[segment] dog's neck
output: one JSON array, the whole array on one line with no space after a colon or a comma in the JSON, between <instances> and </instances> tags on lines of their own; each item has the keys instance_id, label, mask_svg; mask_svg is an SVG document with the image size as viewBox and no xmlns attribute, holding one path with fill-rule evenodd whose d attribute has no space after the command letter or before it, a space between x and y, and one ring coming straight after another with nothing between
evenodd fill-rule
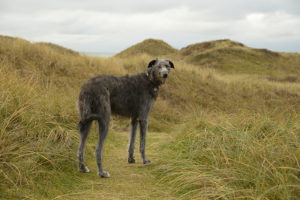
<instances>
[{"instance_id":1,"label":"dog's neck","mask_svg":"<svg viewBox=\"0 0 300 200\"><path fill-rule=\"evenodd\" d=\"M149 80L151 88L151 93L154 98L156 98L158 94L159 89L162 84L161 82L153 80L153 79L148 72L144 73L146 74L148 80Z\"/></svg>"},{"instance_id":2,"label":"dog's neck","mask_svg":"<svg viewBox=\"0 0 300 200\"><path fill-rule=\"evenodd\" d=\"M159 89L159 88L163 83L161 81L157 80L154 79L153 76L152 76L147 72L146 71L146 75L148 79L151 83L153 87Z\"/></svg>"}]
</instances>

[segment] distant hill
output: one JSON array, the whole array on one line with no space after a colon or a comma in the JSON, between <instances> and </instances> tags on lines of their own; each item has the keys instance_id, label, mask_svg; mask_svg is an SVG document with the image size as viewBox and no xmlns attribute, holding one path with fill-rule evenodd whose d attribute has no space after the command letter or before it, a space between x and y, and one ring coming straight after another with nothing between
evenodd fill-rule
<instances>
[{"instance_id":1,"label":"distant hill","mask_svg":"<svg viewBox=\"0 0 300 200\"><path fill-rule=\"evenodd\" d=\"M246 46L241 43L235 42L228 39L223 39L225 40L220 40L210 41L199 43L188 45L188 46L183 48L179 51L180 55L187 57L194 56L200 53L208 52L209 51L219 48L223 48L227 47L229 48L240 47L244 47Z\"/></svg>"},{"instance_id":2,"label":"distant hill","mask_svg":"<svg viewBox=\"0 0 300 200\"><path fill-rule=\"evenodd\" d=\"M287 53L277 52L266 49L259 49L248 47L241 43L227 39L210 41L199 43L189 45L179 50L175 49L165 42L161 40L148 39L130 47L116 55L118 57L124 58L141 54L147 54L156 57L168 56L169 58L182 60L188 63L201 67L217 69L225 72L234 73L244 73L268 75L275 77L281 74L293 76L296 74L300 74L300 53Z\"/></svg>"},{"instance_id":3,"label":"distant hill","mask_svg":"<svg viewBox=\"0 0 300 200\"><path fill-rule=\"evenodd\" d=\"M78 52L72 50L55 44L49 43L37 42L39 43L33 43L23 39L14 37L4 36L0 36L0 60L7 65L11 66L11 68L18 69L23 75L26 74L30 75L34 71L38 71L42 74L47 76L50 74L57 74L66 75L72 72L68 69L75 65L80 68L84 65L86 61L84 57L80 56Z\"/></svg>"},{"instance_id":4,"label":"distant hill","mask_svg":"<svg viewBox=\"0 0 300 200\"><path fill-rule=\"evenodd\" d=\"M147 54L153 56L160 56L173 54L177 52L178 50L172 47L168 44L165 42L161 40L152 39L148 39L143 41L128 48L121 52L116 55L118 57L124 57L133 56L141 54Z\"/></svg>"},{"instance_id":5,"label":"distant hill","mask_svg":"<svg viewBox=\"0 0 300 200\"><path fill-rule=\"evenodd\" d=\"M79 53L75 51L61 46L51 43L41 42L39 42L34 44L39 45L47 47L52 49L60 53L66 54L79 55Z\"/></svg>"},{"instance_id":6,"label":"distant hill","mask_svg":"<svg viewBox=\"0 0 300 200\"><path fill-rule=\"evenodd\" d=\"M167 57L175 61L178 60L203 68L211 68L228 73L238 73L268 75L273 80L286 80L287 76L289 81L299 80L300 70L300 53L285 53L272 51L265 49L259 49L248 47L241 43L227 39L210 41L199 43L189 45L179 50L174 48L162 40L151 39L147 39L126 49L114 56L124 58L142 54L146 54L153 58L158 57ZM45 71L55 68L57 73L65 73L65 69L73 63L74 59L82 59L79 53L70 49L55 44L42 42L34 43L18 38L6 36L0 36L0 56L8 55L11 57L15 56L13 66L17 67L23 70L34 66L38 66ZM54 60L48 61L49 54L56 58ZM65 55L73 59L65 59Z\"/></svg>"},{"instance_id":7,"label":"distant hill","mask_svg":"<svg viewBox=\"0 0 300 200\"><path fill-rule=\"evenodd\" d=\"M22 44L26 46L31 45L32 48L34 46L39 47L37 46L44 48L52 49L52 50L58 53L74 55L79 55L79 53L75 51L61 46L56 44L46 42L42 42L32 43L26 40L19 38L15 37L7 36L0 35L0 41L2 45L1 44L0 50L6 50L10 51L12 48L11 44L12 45L18 45Z\"/></svg>"},{"instance_id":8,"label":"distant hill","mask_svg":"<svg viewBox=\"0 0 300 200\"><path fill-rule=\"evenodd\" d=\"M278 72L282 72L290 74L296 73L300 74L300 54L296 53L281 53L272 51L265 49L257 49L248 47L241 43L227 39L225 40L217 40L194 44L181 49L176 56L189 63L199 66L213 68L228 72L252 73L257 74L269 74L271 75Z\"/></svg>"}]
</instances>

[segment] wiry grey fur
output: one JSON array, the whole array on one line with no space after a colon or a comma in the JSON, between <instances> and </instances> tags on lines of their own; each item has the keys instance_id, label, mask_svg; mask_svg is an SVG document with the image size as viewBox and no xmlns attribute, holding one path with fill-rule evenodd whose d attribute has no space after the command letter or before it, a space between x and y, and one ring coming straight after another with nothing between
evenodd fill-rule
<instances>
[{"instance_id":1,"label":"wiry grey fur","mask_svg":"<svg viewBox=\"0 0 300 200\"><path fill-rule=\"evenodd\" d=\"M148 121L148 117L153 103L157 96L160 85L164 83L169 74L170 68L175 68L172 62L168 60L156 59L149 62L147 73L141 73L128 76L128 75L119 77L108 75L100 75L90 79L83 85L80 93L78 102L80 123L79 121L80 143L78 152L79 168L79 172L89 172L89 170L84 163L84 146L93 120L98 120L99 134L98 145L95 152L97 163L99 176L104 177L109 177L109 173L103 170L102 159L102 150L105 139L108 133L110 117L111 113L131 118L131 123L132 129L130 135L128 154L128 163L135 163L134 154L134 147L138 123L140 127L140 152L144 164L151 162L145 157L145 150L146 136Z\"/></svg>"}]
</instances>

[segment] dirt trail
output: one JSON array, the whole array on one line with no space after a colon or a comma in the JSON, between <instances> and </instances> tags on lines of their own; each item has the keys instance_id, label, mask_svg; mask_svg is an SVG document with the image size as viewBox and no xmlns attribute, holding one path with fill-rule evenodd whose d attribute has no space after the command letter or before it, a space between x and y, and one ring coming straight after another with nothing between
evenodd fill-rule
<instances>
[{"instance_id":1,"label":"dirt trail","mask_svg":"<svg viewBox=\"0 0 300 200\"><path fill-rule=\"evenodd\" d=\"M127 151L128 133L124 132L119 133L115 132L110 133L104 147L104 169L110 173L111 177L106 179L99 178L96 173L96 162L93 153L96 146L96 133L93 131L90 136L93 136L87 140L86 162L91 172L87 174L81 174L80 179L84 181L73 190L78 192L71 193L56 197L55 199L176 199L170 192L170 188L158 182L152 173L152 168L159 164L160 152L159 146L171 140L166 133L162 133L148 132L146 151L148 157L153 163L146 165L142 164L138 150L138 138L137 136L135 156L137 163L133 164L127 164Z\"/></svg>"}]
</instances>

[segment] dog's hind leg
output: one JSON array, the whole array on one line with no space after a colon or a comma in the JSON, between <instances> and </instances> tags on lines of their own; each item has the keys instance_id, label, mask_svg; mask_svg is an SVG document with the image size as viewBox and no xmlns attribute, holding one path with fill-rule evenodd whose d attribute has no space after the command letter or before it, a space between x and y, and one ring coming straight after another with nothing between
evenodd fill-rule
<instances>
[{"instance_id":1,"label":"dog's hind leg","mask_svg":"<svg viewBox=\"0 0 300 200\"><path fill-rule=\"evenodd\" d=\"M78 152L78 157L79 165L78 170L81 172L85 173L89 172L89 169L85 166L84 161L84 157L85 143L88 136L92 122L89 122L83 125L80 125L79 129L80 135L80 142Z\"/></svg>"},{"instance_id":2,"label":"dog's hind leg","mask_svg":"<svg viewBox=\"0 0 300 200\"><path fill-rule=\"evenodd\" d=\"M99 120L99 133L98 144L95 153L98 169L98 175L101 177L106 178L110 177L110 174L107 172L103 170L103 152L103 148L106 137L108 133L109 125L109 116L110 118L109 114L107 119L106 117L106 120Z\"/></svg>"},{"instance_id":3,"label":"dog's hind leg","mask_svg":"<svg viewBox=\"0 0 300 200\"><path fill-rule=\"evenodd\" d=\"M110 176L109 173L104 171L103 168L103 157L102 155L103 151L103 147L109 128L110 116L111 112L110 101L109 96L107 91L103 91L101 96L99 100L99 105L98 109L99 116L100 116L98 120L99 132L98 144L95 153L98 169L98 176L106 178Z\"/></svg>"},{"instance_id":4,"label":"dog's hind leg","mask_svg":"<svg viewBox=\"0 0 300 200\"><path fill-rule=\"evenodd\" d=\"M135 163L134 155L135 143L137 128L138 124L138 120L136 118L132 118L131 123L131 129L129 141L128 154L128 163Z\"/></svg>"}]
</instances>

